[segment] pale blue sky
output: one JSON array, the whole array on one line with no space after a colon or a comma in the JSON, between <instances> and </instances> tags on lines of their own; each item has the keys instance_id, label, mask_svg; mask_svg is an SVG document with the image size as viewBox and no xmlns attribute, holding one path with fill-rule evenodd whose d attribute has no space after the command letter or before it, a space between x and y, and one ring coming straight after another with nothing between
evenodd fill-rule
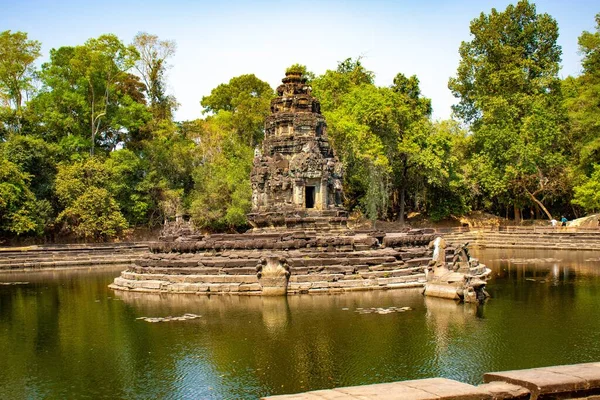
<instances>
[{"instance_id":1,"label":"pale blue sky","mask_svg":"<svg viewBox=\"0 0 600 400\"><path fill-rule=\"evenodd\" d=\"M178 48L168 75L170 93L175 95L181 105L175 116L179 121L201 117L200 99L218 85L238 75L252 72L275 88L283 76L285 68L294 63L301 63L317 74L336 68L337 62L349 57L363 56L363 65L376 73L376 84L383 86L390 85L397 72L418 76L424 95L431 98L436 119L450 117L450 106L456 101L447 88L448 78L455 74L459 60L458 49L461 41L469 39L469 22L483 12L488 13L492 7L502 10L512 2L507 0L429 1L380 0L362 1L211 1L116 1L88 2L83 0L46 1L0 0L0 30L26 31L31 39L42 41L43 60L48 58L49 49L66 45L76 45L104 33L114 33L128 44L139 30L155 34L162 38L176 41ZM583 30L594 31L594 15L600 11L600 3L596 0L541 0L536 2L538 13L547 12L558 21L563 57L561 76L576 75L580 73L580 57L577 52L577 39Z\"/></svg>"}]
</instances>

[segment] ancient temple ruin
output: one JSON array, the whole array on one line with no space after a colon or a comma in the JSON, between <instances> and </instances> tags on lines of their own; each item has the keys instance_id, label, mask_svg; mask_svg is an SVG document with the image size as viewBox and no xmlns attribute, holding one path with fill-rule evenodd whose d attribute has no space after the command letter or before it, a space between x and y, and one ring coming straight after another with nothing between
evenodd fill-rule
<instances>
[{"instance_id":1,"label":"ancient temple ruin","mask_svg":"<svg viewBox=\"0 0 600 400\"><path fill-rule=\"evenodd\" d=\"M295 228L316 229L345 228L347 214L342 205L342 167L333 150L327 137L327 125L320 111L320 103L311 93L311 88L299 72L288 72L277 90L278 96L271 101L271 113L265 121L265 135L261 150L256 149L253 169L251 174L252 192L252 211L248 216L253 228Z\"/></svg>"},{"instance_id":2,"label":"ancient temple ruin","mask_svg":"<svg viewBox=\"0 0 600 400\"><path fill-rule=\"evenodd\" d=\"M183 223L165 227L159 241L150 244L150 252L142 256L120 274L109 287L116 290L162 293L272 295L331 293L362 290L381 290L411 287L422 287L425 283L425 269L431 260L432 251L426 247L434 239L433 230L407 230L390 234L372 230L358 231L347 227L347 214L342 205L342 168L328 140L325 120L320 111L319 101L311 95L311 89L298 73L288 72L277 90L278 96L271 103L271 114L265 121L265 136L261 151L257 148L251 178L253 192L252 212L247 216L254 229L242 234L204 234Z\"/></svg>"}]
</instances>

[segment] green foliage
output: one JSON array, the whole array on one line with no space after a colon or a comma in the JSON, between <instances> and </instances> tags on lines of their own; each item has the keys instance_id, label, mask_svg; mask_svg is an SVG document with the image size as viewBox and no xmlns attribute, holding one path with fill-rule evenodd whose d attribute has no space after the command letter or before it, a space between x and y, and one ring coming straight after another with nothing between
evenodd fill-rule
<instances>
[{"instance_id":1,"label":"green foliage","mask_svg":"<svg viewBox=\"0 0 600 400\"><path fill-rule=\"evenodd\" d=\"M20 235L26 233L34 232L40 228L40 222L36 216L36 200L34 195L29 188L29 175L21 171L17 165L1 157L0 158L0 235L13 234Z\"/></svg>"},{"instance_id":2,"label":"green foliage","mask_svg":"<svg viewBox=\"0 0 600 400\"><path fill-rule=\"evenodd\" d=\"M321 76L313 80L312 85L314 90L313 94L320 100L323 111L330 111L335 109L340 106L341 98L346 94L354 87L365 84L371 86L374 82L374 73L365 69L362 64L359 58L355 60L349 58L339 63L337 70L328 70Z\"/></svg>"},{"instance_id":3,"label":"green foliage","mask_svg":"<svg viewBox=\"0 0 600 400\"><path fill-rule=\"evenodd\" d=\"M137 50L139 54L139 58L135 65L143 80L145 85L145 89L153 116L156 121L170 120L177 105L175 98L166 94L166 88L165 75L168 67L167 60L174 55L176 48L175 42L166 40L160 40L156 35L140 32L134 38L133 45Z\"/></svg>"},{"instance_id":4,"label":"green foliage","mask_svg":"<svg viewBox=\"0 0 600 400\"><path fill-rule=\"evenodd\" d=\"M64 209L57 217L57 222L62 223L64 231L86 239L96 239L105 240L121 234L128 226L127 222L120 211L120 208L114 197L114 193L110 192L108 188L119 189L119 182L113 182L114 175L110 168L111 164L95 156L88 159L68 164L59 164L56 180L56 193L59 200Z\"/></svg>"},{"instance_id":5,"label":"green foliage","mask_svg":"<svg viewBox=\"0 0 600 400\"><path fill-rule=\"evenodd\" d=\"M192 171L199 161L195 157L195 144L191 137L194 133L185 131L185 129L169 121L161 121L153 132L154 137L144 143L142 156L145 161L145 174L139 185L138 190L150 196L152 208L149 222L152 226L185 213L184 206L188 196L193 187Z\"/></svg>"},{"instance_id":6,"label":"green foliage","mask_svg":"<svg viewBox=\"0 0 600 400\"><path fill-rule=\"evenodd\" d=\"M43 64L40 75L43 85L41 94L32 101L32 107L43 123L41 134L52 141L58 142L66 136L73 135L86 139L92 155L97 144L106 150L111 150L127 140L128 136L142 128L150 120L150 115L143 101L139 79L128 73L139 56L135 48L126 46L114 35L103 35L95 39L90 39L84 45L72 47L62 47L50 51L50 62Z\"/></svg>"},{"instance_id":7,"label":"green foliage","mask_svg":"<svg viewBox=\"0 0 600 400\"><path fill-rule=\"evenodd\" d=\"M600 164L595 164L593 167L593 172L590 178L586 179L584 183L575 187L574 191L573 204L579 205L587 212L592 213L600 211Z\"/></svg>"},{"instance_id":8,"label":"green foliage","mask_svg":"<svg viewBox=\"0 0 600 400\"><path fill-rule=\"evenodd\" d=\"M121 213L118 204L106 189L92 186L86 189L84 193L78 197L63 211L58 215L58 222L65 222L65 229L79 237L87 239L104 240L115 237L123 233L128 226L127 222Z\"/></svg>"},{"instance_id":9,"label":"green foliage","mask_svg":"<svg viewBox=\"0 0 600 400\"><path fill-rule=\"evenodd\" d=\"M59 152L58 146L46 142L42 139L36 137L13 134L8 139L1 148L4 158L19 166L22 171L30 176L30 187L36 197L40 199L51 199L53 194L54 184L54 179L56 172L56 164Z\"/></svg>"},{"instance_id":10,"label":"green foliage","mask_svg":"<svg viewBox=\"0 0 600 400\"><path fill-rule=\"evenodd\" d=\"M286 69L286 74L290 73L294 73L302 75L303 80L308 84L311 84L312 82L316 77L314 73L310 71L308 71L306 66L301 64L296 63L292 65Z\"/></svg>"},{"instance_id":11,"label":"green foliage","mask_svg":"<svg viewBox=\"0 0 600 400\"><path fill-rule=\"evenodd\" d=\"M475 177L484 195L501 199L501 203L519 206L529 204L539 207L549 214L544 204L560 198L568 189L560 172L565 167L566 159L564 152L564 111L561 106L560 84L557 76L561 52L557 43L558 29L555 19L546 14L537 14L534 5L524 0L514 5L509 5L503 13L493 9L489 15L483 14L471 22L472 41L461 43L460 52L461 58L456 77L450 79L449 86L453 94L460 99L453 111L466 122L472 124L474 155L472 163Z\"/></svg>"},{"instance_id":12,"label":"green foliage","mask_svg":"<svg viewBox=\"0 0 600 400\"><path fill-rule=\"evenodd\" d=\"M474 188L472 188L467 177L468 166L466 156L469 140L466 131L462 129L456 121L449 120L435 122L432 127L432 133L427 137L425 145L419 155L419 172L425 182L422 189L420 199L425 205L426 214L434 221L441 220L452 215L463 215L470 211Z\"/></svg>"},{"instance_id":13,"label":"green foliage","mask_svg":"<svg viewBox=\"0 0 600 400\"><path fill-rule=\"evenodd\" d=\"M572 203L580 206L587 211L599 211L596 192L598 188L600 157L600 119L597 112L600 108L600 12L596 17L596 32L583 32L579 39L579 48L583 56L583 74L576 78L568 77L562 83L562 91L564 95L564 105L568 113L568 146L572 149L573 157L571 168L571 178L574 184L574 195Z\"/></svg>"},{"instance_id":14,"label":"green foliage","mask_svg":"<svg viewBox=\"0 0 600 400\"><path fill-rule=\"evenodd\" d=\"M34 89L32 84L34 73L33 63L40 55L40 50L41 46L40 42L32 40L28 40L26 32L18 32L12 33L8 30L0 33L0 107L3 103L18 110L22 107L23 94Z\"/></svg>"},{"instance_id":15,"label":"green foliage","mask_svg":"<svg viewBox=\"0 0 600 400\"><path fill-rule=\"evenodd\" d=\"M287 73L285 74L300 74L302 75L306 73L306 66L296 63L287 68L285 72Z\"/></svg>"},{"instance_id":16,"label":"green foliage","mask_svg":"<svg viewBox=\"0 0 600 400\"><path fill-rule=\"evenodd\" d=\"M253 147L261 140L264 134L263 127L265 118L269 113L270 101L274 95L272 88L266 82L262 81L252 74L232 78L227 84L221 84L211 91L210 95L202 98L201 104L207 112L217 113L221 111L231 112L231 126L243 142Z\"/></svg>"},{"instance_id":17,"label":"green foliage","mask_svg":"<svg viewBox=\"0 0 600 400\"><path fill-rule=\"evenodd\" d=\"M155 203L150 194L147 190L143 190L142 182L147 168L144 161L131 151L126 149L111 152L109 157L105 162L105 166L111 175L107 186L109 191L118 203L123 215L131 226L142 225L148 221L149 215Z\"/></svg>"},{"instance_id":18,"label":"green foliage","mask_svg":"<svg viewBox=\"0 0 600 400\"><path fill-rule=\"evenodd\" d=\"M251 197L252 193L249 179L253 157L253 148L243 143L230 127L229 114L225 112L209 118L203 124L200 139L209 146L200 146L203 162L193 172L195 185L190 210L193 222L199 227L211 230L233 230L247 226L246 214L251 210Z\"/></svg>"},{"instance_id":19,"label":"green foliage","mask_svg":"<svg viewBox=\"0 0 600 400\"><path fill-rule=\"evenodd\" d=\"M437 191L447 193L452 191L450 184L456 185L456 181L461 181L461 175L456 172L442 170L450 165L456 170L455 162L443 161L452 159L454 141L449 139L442 149L431 123L431 103L429 99L422 97L417 76L407 77L399 72L390 87L378 87L373 84L374 75L363 67L359 60L349 59L339 64L336 71L328 71L313 81L314 93L322 102L322 108L329 124L329 136L345 168L345 191L349 198L348 207L360 206L371 219L388 217L395 214L402 222L405 212L405 204L409 203L415 208L425 208L444 216L450 212L466 209L462 197L452 206L446 206L445 211L427 206L435 201L428 196Z\"/></svg>"},{"instance_id":20,"label":"green foliage","mask_svg":"<svg viewBox=\"0 0 600 400\"><path fill-rule=\"evenodd\" d=\"M596 27L596 32L592 32L584 31L578 40L579 48L583 56L582 65L584 70L584 74L594 74L597 78L600 71L600 13L595 15Z\"/></svg>"}]
</instances>

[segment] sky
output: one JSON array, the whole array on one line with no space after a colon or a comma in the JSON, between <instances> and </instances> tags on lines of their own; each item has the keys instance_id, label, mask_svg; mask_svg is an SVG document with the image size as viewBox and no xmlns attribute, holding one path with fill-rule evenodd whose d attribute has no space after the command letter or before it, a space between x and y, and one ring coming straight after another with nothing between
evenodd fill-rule
<instances>
[{"instance_id":1,"label":"sky","mask_svg":"<svg viewBox=\"0 0 600 400\"><path fill-rule=\"evenodd\" d=\"M82 44L88 39L106 33L116 34L127 45L138 32L147 32L176 42L177 50L168 73L168 90L180 104L175 116L178 121L202 118L201 99L219 84L228 82L232 77L252 73L275 88L290 65L300 62L317 75L337 67L338 62L351 58L362 57L363 66L375 73L377 86L390 86L396 73L418 76L423 95L432 99L434 119L449 119L455 99L447 87L448 79L455 74L460 59L458 51L461 42L470 40L469 23L482 12L489 13L493 7L500 11L516 1L496 0L381 0L359 1L350 0L254 1L148 0L144 1L112 0L93 2L82 0L37 1L21 0L0 0L0 30L23 31L43 44L41 62L48 61L49 49ZM548 13L558 21L560 36L558 41L563 50L561 76L578 75L581 70L577 39L582 32L595 30L594 15L600 12L600 3L596 0L540 0L535 2L538 13Z\"/></svg>"}]
</instances>

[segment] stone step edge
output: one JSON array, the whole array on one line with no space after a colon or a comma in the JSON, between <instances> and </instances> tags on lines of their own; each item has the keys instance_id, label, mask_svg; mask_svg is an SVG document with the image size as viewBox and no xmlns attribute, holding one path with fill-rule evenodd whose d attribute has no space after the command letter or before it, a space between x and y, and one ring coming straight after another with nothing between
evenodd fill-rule
<instances>
[{"instance_id":1,"label":"stone step edge","mask_svg":"<svg viewBox=\"0 0 600 400\"><path fill-rule=\"evenodd\" d=\"M52 269L64 267L86 266L107 265L129 265L137 259L135 258L114 258L116 259L100 260L83 260L63 261L53 262L55 261L39 262L27 262L16 264L12 264L6 265L0 264L0 271L14 271L36 269L34 270L45 269Z\"/></svg>"},{"instance_id":2,"label":"stone step edge","mask_svg":"<svg viewBox=\"0 0 600 400\"><path fill-rule=\"evenodd\" d=\"M127 291L153 293L209 294L261 294L263 288L259 283L175 283L159 280L147 280L137 281L118 277L109 285L110 289ZM361 281L340 281L332 283L328 282L312 282L295 284L289 283L288 288L288 294L322 293L340 293L349 291L370 290L384 290L423 287L425 283L425 274L411 275L412 281L400 281L396 278L384 278Z\"/></svg>"},{"instance_id":3,"label":"stone step edge","mask_svg":"<svg viewBox=\"0 0 600 400\"><path fill-rule=\"evenodd\" d=\"M294 394L263 397L262 400L292 400L311 399L315 400L340 399L358 399L377 398L413 400L481 400L512 399L516 400L539 399L582 399L593 400L600 399L600 362L588 363L489 373L484 374L484 383L476 386L445 378L431 378L320 390Z\"/></svg>"}]
</instances>

